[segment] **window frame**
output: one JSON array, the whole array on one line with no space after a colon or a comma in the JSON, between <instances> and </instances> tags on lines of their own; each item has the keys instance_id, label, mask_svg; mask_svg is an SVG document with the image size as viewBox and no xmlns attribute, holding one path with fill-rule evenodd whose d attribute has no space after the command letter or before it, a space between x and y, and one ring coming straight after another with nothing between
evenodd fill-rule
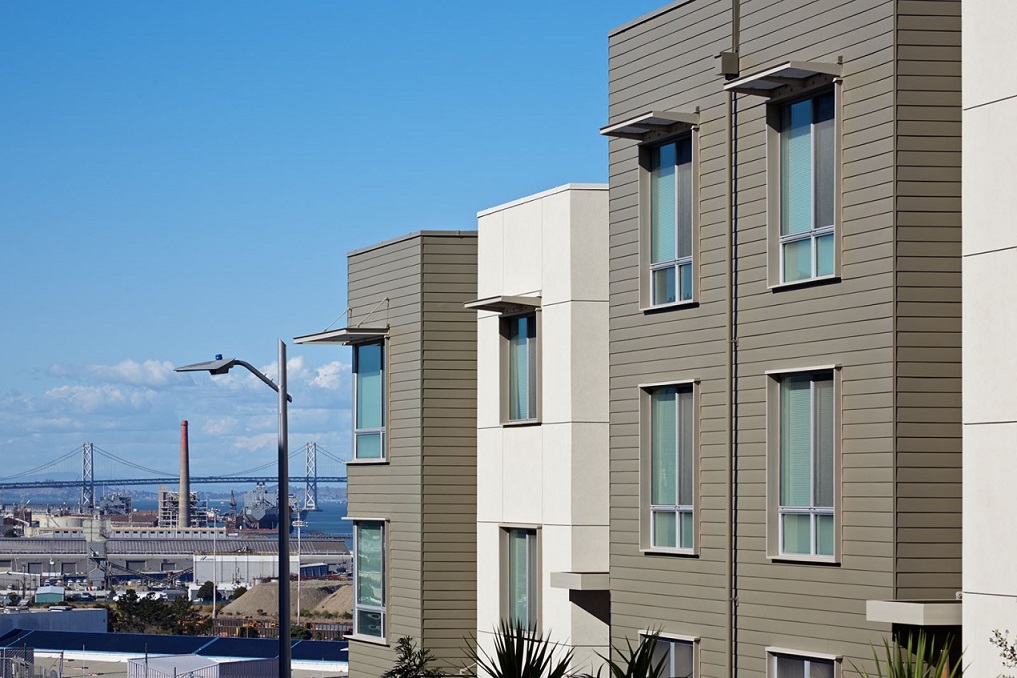
<instances>
[{"instance_id":1,"label":"window frame","mask_svg":"<svg viewBox=\"0 0 1017 678\"><path fill-rule=\"evenodd\" d=\"M700 164L700 125L684 124L679 131L666 134L650 134L638 148L639 179L638 183L639 201L638 215L639 227L639 306L642 313L698 305L700 288L701 179ZM673 261L652 263L652 225L651 196L653 160L655 151L661 147L686 140L690 142L691 190L690 220L691 253L690 257L678 257ZM653 303L653 272L670 267L675 268L676 301L657 304ZM680 299L680 266L687 261L691 266L691 293L688 299ZM675 244L677 250L678 237L676 222Z\"/></svg>"},{"instance_id":2,"label":"window frame","mask_svg":"<svg viewBox=\"0 0 1017 678\"><path fill-rule=\"evenodd\" d=\"M542 543L541 526L529 524L504 524L500 526L499 541L500 618L506 621L510 621L511 608L509 583L511 572L511 563L509 551L510 538L513 530L527 533L527 615L534 631L538 633L541 631L543 593Z\"/></svg>"},{"instance_id":3,"label":"window frame","mask_svg":"<svg viewBox=\"0 0 1017 678\"><path fill-rule=\"evenodd\" d=\"M354 518L353 523L353 550L351 567L353 583L353 634L350 639L362 640L375 643L387 644L388 630L388 586L389 569L387 565L389 561L390 525L388 520L371 518ZM381 528L381 571L380 575L382 591L382 604L378 606L359 604L360 573L359 562L360 539L359 528L365 524L375 524ZM359 614L361 610L372 613L380 613L382 635L363 634L359 627Z\"/></svg>"},{"instance_id":4,"label":"window frame","mask_svg":"<svg viewBox=\"0 0 1017 678\"><path fill-rule=\"evenodd\" d=\"M534 307L524 311L511 313L504 313L499 316L500 356L500 420L503 426L522 426L540 424L542 411L542 315L540 307ZM533 394L534 402L528 404L533 411L530 417L519 419L510 419L511 383L510 379L511 369L511 358L510 333L512 324L522 317L532 318L534 324L533 351L529 353L529 359L533 361L533 365L528 365L528 378L534 381Z\"/></svg>"},{"instance_id":5,"label":"window frame","mask_svg":"<svg viewBox=\"0 0 1017 678\"><path fill-rule=\"evenodd\" d=\"M664 632L657 632L658 642L666 642L672 644L679 643L689 645L692 651L692 673L690 678L697 678L700 674L700 663L701 659L700 650L700 637L675 634ZM653 635L654 631L648 630L641 630L639 633L640 638L644 638L648 636ZM674 674L666 671L661 675L665 678L668 678ZM671 668L673 668L673 653L671 663Z\"/></svg>"},{"instance_id":6,"label":"window frame","mask_svg":"<svg viewBox=\"0 0 1017 678\"><path fill-rule=\"evenodd\" d=\"M387 429L389 417L388 406L389 385L388 380L389 371L388 366L388 342L386 338L381 340L360 342L352 345L353 353L352 365L353 383L352 426L352 447L351 458L346 464L381 464L388 463L389 457ZM381 350L381 410L382 426L379 428L357 429L359 376L359 353L360 349L377 345ZM358 457L358 434L370 434L379 433L380 437L381 455L377 457Z\"/></svg>"},{"instance_id":7,"label":"window frame","mask_svg":"<svg viewBox=\"0 0 1017 678\"><path fill-rule=\"evenodd\" d=\"M841 261L843 190L843 80L838 78L818 80L818 84L799 89L789 89L768 99L766 115L767 137L767 287L772 291L788 288L838 281L841 277ZM834 143L833 152L834 184L833 189L833 226L814 227L807 232L785 236L781 234L782 205L781 196L782 181L781 140L784 110L796 103L817 98L832 92L834 113L833 128ZM833 260L831 273L789 281L784 279L785 244L809 238L812 242L812 271L817 271L817 238L833 233ZM816 136L812 135L814 149Z\"/></svg>"},{"instance_id":8,"label":"window frame","mask_svg":"<svg viewBox=\"0 0 1017 678\"><path fill-rule=\"evenodd\" d=\"M641 552L648 554L663 554L681 556L698 556L700 545L700 508L701 490L700 486L701 428L701 379L690 379L644 384L639 384L639 473L640 491L639 500L640 518L639 543ZM692 546L688 548L655 546L653 542L653 528L654 506L651 502L652 496L652 393L662 388L673 388L690 391L692 396L692 494L691 512L692 516ZM676 411L676 440L680 433L680 414ZM676 463L680 466L680 449L676 455ZM678 473L676 468L675 483L677 488L679 482ZM679 407L677 397L675 407ZM680 544L680 536L676 541Z\"/></svg>"},{"instance_id":9,"label":"window frame","mask_svg":"<svg viewBox=\"0 0 1017 678\"><path fill-rule=\"evenodd\" d=\"M767 664L767 678L779 678L777 671L777 661L780 656L808 661L817 661L833 664L833 678L842 678L843 656L775 647L767 647L765 651Z\"/></svg>"},{"instance_id":10,"label":"window frame","mask_svg":"<svg viewBox=\"0 0 1017 678\"><path fill-rule=\"evenodd\" d=\"M842 504L841 480L842 476L842 366L834 364L796 368L770 370L766 372L767 472L767 556L770 560L783 561L796 561L821 564L839 564L841 560ZM805 511L786 511L780 506L781 476L780 460L781 382L785 377L806 375L830 374L832 382L832 424L833 444L832 477L833 501L832 513L833 523L833 553L829 555L816 555L816 536L815 523L813 519L811 541L813 554L784 553L782 549L783 528L782 519L784 514L801 513ZM815 422L814 400L810 402L810 429L814 430ZM810 478L810 487L814 487L816 473L814 468ZM807 510L811 516L814 509L826 507L811 507Z\"/></svg>"}]
</instances>

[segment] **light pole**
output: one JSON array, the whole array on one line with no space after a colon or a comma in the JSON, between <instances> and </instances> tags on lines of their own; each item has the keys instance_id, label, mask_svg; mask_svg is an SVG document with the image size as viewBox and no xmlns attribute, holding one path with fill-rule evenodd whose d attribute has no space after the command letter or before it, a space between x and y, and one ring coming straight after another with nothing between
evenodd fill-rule
<instances>
[{"instance_id":1,"label":"light pole","mask_svg":"<svg viewBox=\"0 0 1017 678\"><path fill-rule=\"evenodd\" d=\"M280 339L278 345L279 384L277 385L261 372L245 361L232 358L224 359L218 354L215 360L178 367L176 372L206 371L213 375L225 374L234 366L241 365L278 393L278 513L279 519L278 538L279 560L278 612L279 620L279 674L281 678L288 678L291 674L291 647L289 607L289 562L290 552L289 541L290 511L288 499L288 401L292 400L287 391L286 344Z\"/></svg>"}]
</instances>

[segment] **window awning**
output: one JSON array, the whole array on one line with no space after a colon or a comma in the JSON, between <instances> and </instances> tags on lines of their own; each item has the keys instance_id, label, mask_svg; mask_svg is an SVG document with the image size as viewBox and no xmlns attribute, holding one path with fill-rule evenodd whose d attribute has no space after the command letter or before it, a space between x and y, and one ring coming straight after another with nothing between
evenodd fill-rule
<instances>
[{"instance_id":1,"label":"window awning","mask_svg":"<svg viewBox=\"0 0 1017 678\"><path fill-rule=\"evenodd\" d=\"M490 311L503 314L524 312L541 307L541 296L511 296L502 295L478 299L467 302L463 307L480 311Z\"/></svg>"},{"instance_id":2,"label":"window awning","mask_svg":"<svg viewBox=\"0 0 1017 678\"><path fill-rule=\"evenodd\" d=\"M688 113L677 111L648 111L627 120L600 128L600 134L613 137L641 140L651 133L677 131L681 129L698 125L699 117L697 113Z\"/></svg>"},{"instance_id":3,"label":"window awning","mask_svg":"<svg viewBox=\"0 0 1017 678\"><path fill-rule=\"evenodd\" d=\"M550 587L581 591L607 591L610 587L609 572L550 572Z\"/></svg>"},{"instance_id":4,"label":"window awning","mask_svg":"<svg viewBox=\"0 0 1017 678\"><path fill-rule=\"evenodd\" d=\"M962 604L960 600L944 600L866 600L866 620L872 622L890 623L917 626L960 626L962 622Z\"/></svg>"},{"instance_id":5,"label":"window awning","mask_svg":"<svg viewBox=\"0 0 1017 678\"><path fill-rule=\"evenodd\" d=\"M318 333L295 337L293 341L297 344L334 344L347 345L367 341L384 339L388 333L388 328L347 327Z\"/></svg>"},{"instance_id":6,"label":"window awning","mask_svg":"<svg viewBox=\"0 0 1017 678\"><path fill-rule=\"evenodd\" d=\"M741 93L762 96L770 96L779 88L787 86L800 87L804 85L807 80L816 76L826 76L833 78L841 76L842 68L841 64L831 63L796 61L789 61L760 72L742 77L731 81L724 85L724 89Z\"/></svg>"}]
</instances>

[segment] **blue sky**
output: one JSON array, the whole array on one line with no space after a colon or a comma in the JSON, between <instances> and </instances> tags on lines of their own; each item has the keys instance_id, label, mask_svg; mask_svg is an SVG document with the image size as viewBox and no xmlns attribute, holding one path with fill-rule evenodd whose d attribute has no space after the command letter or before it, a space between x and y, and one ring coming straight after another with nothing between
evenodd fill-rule
<instances>
[{"instance_id":1,"label":"blue sky","mask_svg":"<svg viewBox=\"0 0 1017 678\"><path fill-rule=\"evenodd\" d=\"M173 471L180 419L190 420L193 473L202 475L242 469L273 459L276 421L274 394L250 376L175 375L171 366L208 359L216 352L243 358L275 375L276 341L325 329L345 308L345 252L420 229L474 229L478 210L565 183L606 181L606 141L597 134L607 115L607 31L663 4L663 0L551 0L356 3L339 0L290 2L43 2L9 0L0 4L0 281L0 307L6 331L0 333L0 454L7 476L88 442L141 464ZM342 457L349 451L349 354L345 349L290 345L291 449L313 440Z\"/></svg>"}]
</instances>

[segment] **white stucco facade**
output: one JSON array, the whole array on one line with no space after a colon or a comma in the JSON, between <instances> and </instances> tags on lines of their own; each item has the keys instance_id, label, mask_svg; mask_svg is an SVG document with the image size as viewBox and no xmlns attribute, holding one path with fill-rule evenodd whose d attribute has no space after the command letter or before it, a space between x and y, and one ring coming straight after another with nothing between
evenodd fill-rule
<instances>
[{"instance_id":1,"label":"white stucco facade","mask_svg":"<svg viewBox=\"0 0 1017 678\"><path fill-rule=\"evenodd\" d=\"M586 590L568 589L558 573L599 573L605 583L608 570L608 186L570 184L479 213L478 298L514 297L532 300L538 320L539 370L539 416L524 425L506 423L503 404L505 398L503 313L490 309L478 311L478 636L482 647L491 648L491 632L505 614L505 530L514 527L537 531L539 576L539 631L574 649L577 670L600 664L595 653L608 653L608 594L605 586L589 583L597 577L563 577Z\"/></svg>"},{"instance_id":2,"label":"white stucco facade","mask_svg":"<svg viewBox=\"0 0 1017 678\"><path fill-rule=\"evenodd\" d=\"M1011 41L1017 30L1017 6L1010 0L974 0L963 5L963 418L964 422L963 557L963 635L965 675L992 676L1015 671L1003 669L998 650L989 643L993 629L1010 631L1010 642L1017 642L1017 494L1011 481L1017 477L1017 357L1013 344L1017 332L1017 228L1014 224L1017 202L1014 180L1017 175L1017 72L1005 67Z\"/></svg>"}]
</instances>

